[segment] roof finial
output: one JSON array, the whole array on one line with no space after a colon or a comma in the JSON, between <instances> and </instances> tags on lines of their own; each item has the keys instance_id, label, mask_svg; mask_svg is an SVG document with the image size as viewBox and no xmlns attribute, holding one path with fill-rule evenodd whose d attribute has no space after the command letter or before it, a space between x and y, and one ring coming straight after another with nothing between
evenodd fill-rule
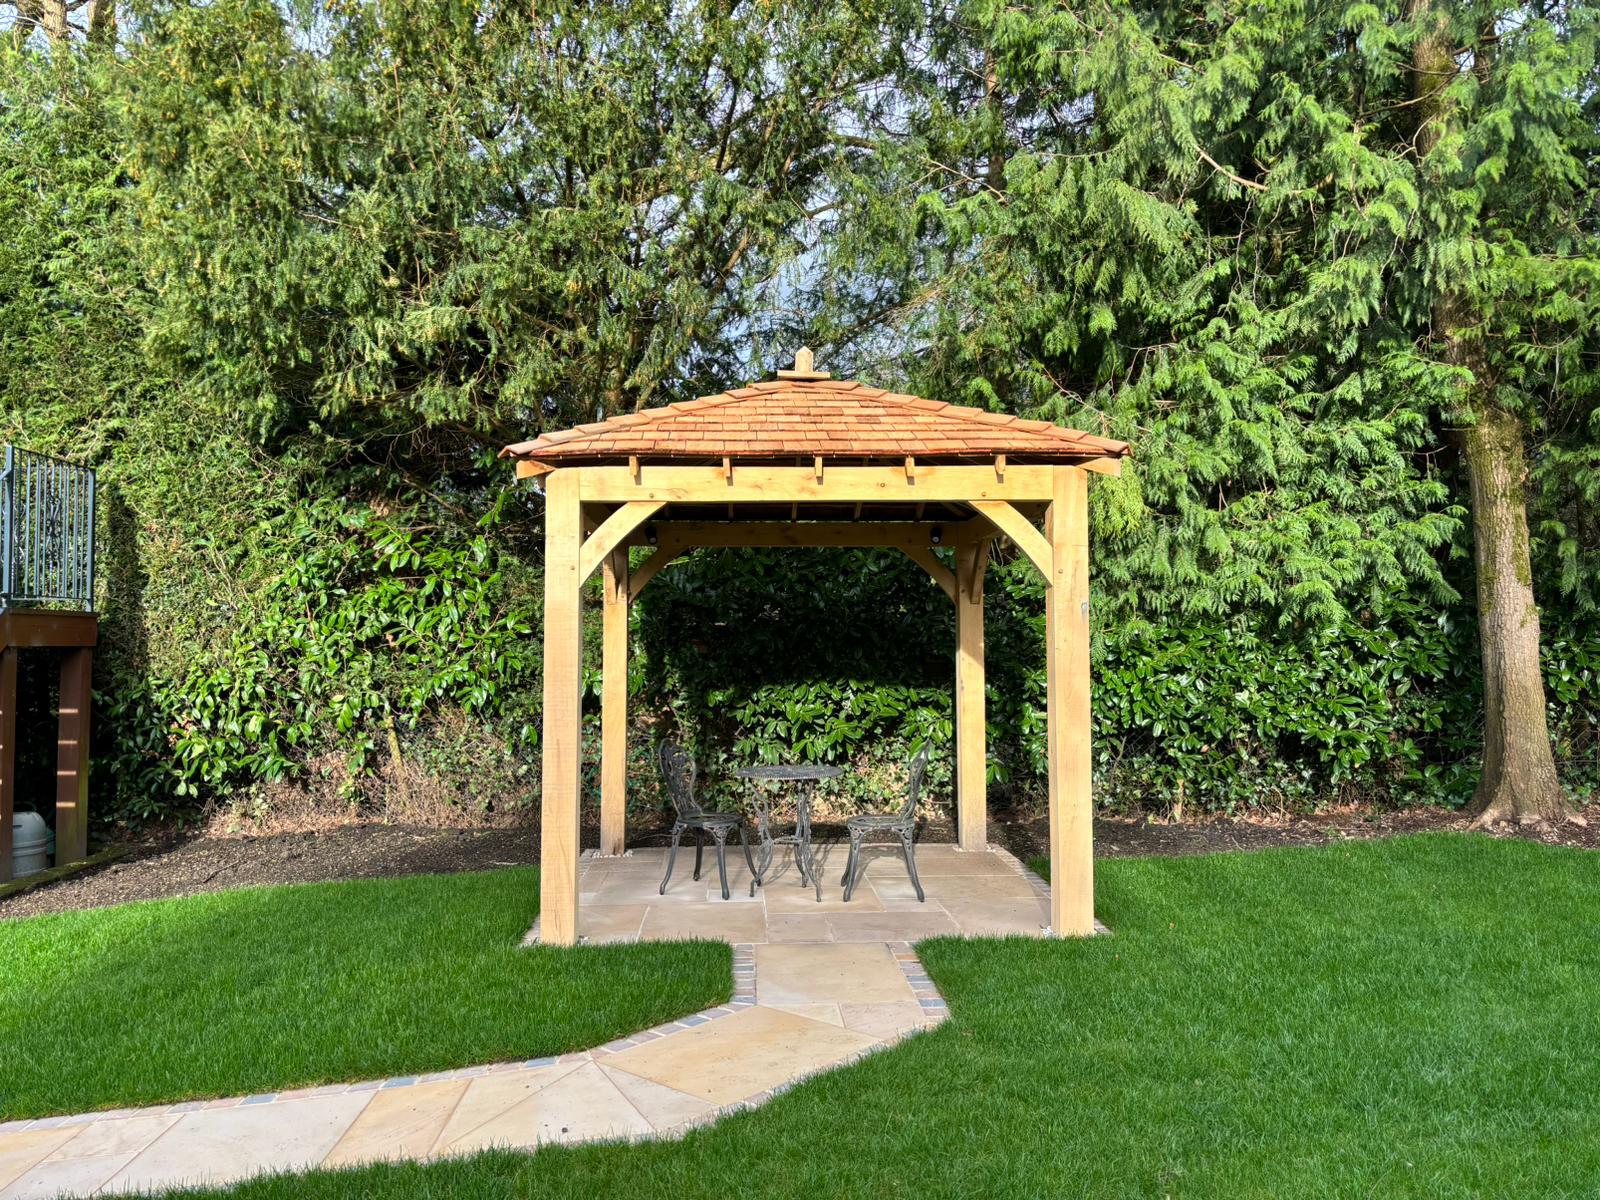
<instances>
[{"instance_id":1,"label":"roof finial","mask_svg":"<svg viewBox=\"0 0 1600 1200\"><path fill-rule=\"evenodd\" d=\"M778 379L799 380L821 380L830 378L830 373L826 371L818 371L814 369L814 355L810 348L802 346L796 353L793 369L781 369L776 372Z\"/></svg>"}]
</instances>

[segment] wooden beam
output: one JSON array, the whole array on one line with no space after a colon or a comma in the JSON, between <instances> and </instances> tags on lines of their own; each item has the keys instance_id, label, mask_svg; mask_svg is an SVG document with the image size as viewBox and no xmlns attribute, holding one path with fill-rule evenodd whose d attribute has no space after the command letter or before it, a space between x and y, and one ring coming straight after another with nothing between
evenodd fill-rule
<instances>
[{"instance_id":1,"label":"wooden beam","mask_svg":"<svg viewBox=\"0 0 1600 1200\"><path fill-rule=\"evenodd\" d=\"M569 946L577 943L577 897L581 732L580 726L581 672L579 470L553 472L546 483L544 613L543 714L540 870L540 941L547 945Z\"/></svg>"},{"instance_id":2,"label":"wooden beam","mask_svg":"<svg viewBox=\"0 0 1600 1200\"><path fill-rule=\"evenodd\" d=\"M954 574L927 545L901 544L898 548L926 571L952 601L956 600L956 586Z\"/></svg>"},{"instance_id":3,"label":"wooden beam","mask_svg":"<svg viewBox=\"0 0 1600 1200\"><path fill-rule=\"evenodd\" d=\"M625 846L628 701L629 568L627 548L618 547L604 561L602 665L602 718L600 854L610 856L622 854Z\"/></svg>"},{"instance_id":4,"label":"wooden beam","mask_svg":"<svg viewBox=\"0 0 1600 1200\"><path fill-rule=\"evenodd\" d=\"M515 475L518 480L541 477L556 469L545 464L524 459L518 459L515 466Z\"/></svg>"},{"instance_id":5,"label":"wooden beam","mask_svg":"<svg viewBox=\"0 0 1600 1200\"><path fill-rule=\"evenodd\" d=\"M985 516L975 516L964 520L943 525L942 545L956 546L978 542L989 542L995 537L995 527Z\"/></svg>"},{"instance_id":6,"label":"wooden beam","mask_svg":"<svg viewBox=\"0 0 1600 1200\"><path fill-rule=\"evenodd\" d=\"M629 501L606 518L582 544L578 565L578 583L582 583L597 569L608 555L625 541L632 532L652 516L663 506L661 502L649 501Z\"/></svg>"},{"instance_id":7,"label":"wooden beam","mask_svg":"<svg viewBox=\"0 0 1600 1200\"><path fill-rule=\"evenodd\" d=\"M974 500L971 506L1004 534L1024 553L1047 580L1052 578L1053 553L1045 536L1013 507L1005 502Z\"/></svg>"},{"instance_id":8,"label":"wooden beam","mask_svg":"<svg viewBox=\"0 0 1600 1200\"><path fill-rule=\"evenodd\" d=\"M652 554L632 570L628 585L630 602L636 599L645 586L663 567L683 554L692 547L686 545L665 543L658 546Z\"/></svg>"},{"instance_id":9,"label":"wooden beam","mask_svg":"<svg viewBox=\"0 0 1600 1200\"><path fill-rule=\"evenodd\" d=\"M1082 936L1094 934L1094 906L1090 676L1089 566L1086 472L1072 468L1061 468L1045 522L1054 559L1046 600L1047 676L1047 742L1051 884L1051 928L1059 936Z\"/></svg>"},{"instance_id":10,"label":"wooden beam","mask_svg":"<svg viewBox=\"0 0 1600 1200\"><path fill-rule=\"evenodd\" d=\"M644 464L636 482L626 466L581 467L583 500L608 504L647 499L668 503L856 503L957 503L975 500L1050 501L1050 466L1011 464L1004 480L997 479L990 465L921 465L910 480L899 467L831 465L819 483L811 466L739 465L732 480L724 480L720 466L681 466Z\"/></svg>"},{"instance_id":11,"label":"wooden beam","mask_svg":"<svg viewBox=\"0 0 1600 1200\"><path fill-rule=\"evenodd\" d=\"M15 768L16 764L17 670L18 650L4 646L0 651L0 884L12 879L13 861L13 820L16 790Z\"/></svg>"},{"instance_id":12,"label":"wooden beam","mask_svg":"<svg viewBox=\"0 0 1600 1200\"><path fill-rule=\"evenodd\" d=\"M898 547L903 545L930 546L934 528L949 529L934 522L861 522L785 521L661 521L656 527L658 542L687 546L724 547ZM635 544L643 544L643 532L637 532L629 539ZM992 537L992 527L984 520L983 529Z\"/></svg>"},{"instance_id":13,"label":"wooden beam","mask_svg":"<svg viewBox=\"0 0 1600 1200\"><path fill-rule=\"evenodd\" d=\"M57 749L57 786L55 802L56 867L87 858L88 798L92 695L91 684L93 649L83 647L69 650L63 654L60 667Z\"/></svg>"},{"instance_id":14,"label":"wooden beam","mask_svg":"<svg viewBox=\"0 0 1600 1200\"><path fill-rule=\"evenodd\" d=\"M987 760L985 651L983 588L984 569L990 554L988 541L958 546L955 560L957 644L955 671L955 709L956 785L958 840L961 850L980 851L987 849Z\"/></svg>"},{"instance_id":15,"label":"wooden beam","mask_svg":"<svg viewBox=\"0 0 1600 1200\"><path fill-rule=\"evenodd\" d=\"M98 616L93 613L46 610L12 610L0 613L0 647L49 648L92 647L98 643Z\"/></svg>"},{"instance_id":16,"label":"wooden beam","mask_svg":"<svg viewBox=\"0 0 1600 1200\"><path fill-rule=\"evenodd\" d=\"M1119 476L1122 472L1122 459L1118 457L1107 457L1087 460L1076 465L1083 470L1110 476Z\"/></svg>"}]
</instances>

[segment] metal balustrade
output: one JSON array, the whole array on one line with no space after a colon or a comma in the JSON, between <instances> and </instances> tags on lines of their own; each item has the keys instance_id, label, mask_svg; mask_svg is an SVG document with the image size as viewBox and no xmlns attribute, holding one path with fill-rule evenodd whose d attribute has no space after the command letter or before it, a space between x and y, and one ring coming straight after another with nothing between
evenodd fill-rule
<instances>
[{"instance_id":1,"label":"metal balustrade","mask_svg":"<svg viewBox=\"0 0 1600 1200\"><path fill-rule=\"evenodd\" d=\"M0 609L36 606L65 607L92 612L94 604L95 535L95 471L69 462L6 445L0 475Z\"/></svg>"}]
</instances>

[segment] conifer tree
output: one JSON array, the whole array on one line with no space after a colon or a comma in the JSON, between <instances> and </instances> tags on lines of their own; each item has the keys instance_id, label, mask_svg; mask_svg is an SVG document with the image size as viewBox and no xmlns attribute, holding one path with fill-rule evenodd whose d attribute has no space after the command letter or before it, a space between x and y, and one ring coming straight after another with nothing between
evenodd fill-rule
<instances>
[{"instance_id":1,"label":"conifer tree","mask_svg":"<svg viewBox=\"0 0 1600 1200\"><path fill-rule=\"evenodd\" d=\"M1012 5L976 0L938 17L927 39L932 52L868 179L852 179L838 247L862 278L842 305L881 316L862 352L912 346L894 367L936 393L1106 431L1134 442L1138 456L1126 477L1096 489L1101 599L1122 612L1228 614L1264 606L1308 630L1408 589L1450 599L1449 553L1473 530L1488 712L1478 806L1485 819L1553 817L1563 811L1544 722L1536 601L1590 605L1596 576L1594 497L1600 484L1597 336L1596 10L1586 5L1315 3Z\"/></svg>"}]
</instances>

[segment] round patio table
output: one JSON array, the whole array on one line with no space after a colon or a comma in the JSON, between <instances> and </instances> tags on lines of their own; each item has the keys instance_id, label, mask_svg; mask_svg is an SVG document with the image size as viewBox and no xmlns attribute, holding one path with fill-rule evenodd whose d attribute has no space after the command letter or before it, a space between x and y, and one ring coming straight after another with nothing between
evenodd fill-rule
<instances>
[{"instance_id":1,"label":"round patio table","mask_svg":"<svg viewBox=\"0 0 1600 1200\"><path fill-rule=\"evenodd\" d=\"M802 887L809 883L814 886L818 903L822 901L821 880L811 848L810 805L817 781L835 778L845 773L842 767L821 765L756 765L735 770L737 777L759 782L791 782L799 785L796 795L796 826L793 833L774 836L771 830L769 793L764 789L757 789L758 835L761 847L761 858L751 882L750 894L753 898L757 885L764 886L764 878L772 863L777 845L794 846L794 855Z\"/></svg>"}]
</instances>

